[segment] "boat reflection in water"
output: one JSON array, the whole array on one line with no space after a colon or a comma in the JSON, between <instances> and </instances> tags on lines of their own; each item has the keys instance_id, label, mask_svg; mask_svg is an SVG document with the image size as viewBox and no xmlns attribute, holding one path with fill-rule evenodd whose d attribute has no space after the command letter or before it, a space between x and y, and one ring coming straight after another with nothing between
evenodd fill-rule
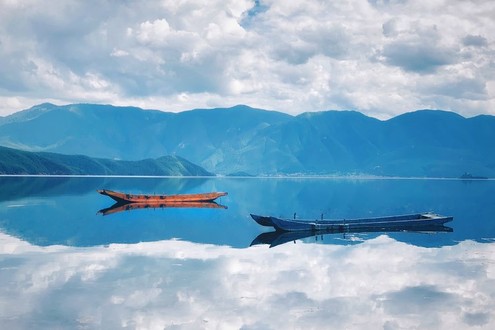
<instances>
[{"instance_id":1,"label":"boat reflection in water","mask_svg":"<svg viewBox=\"0 0 495 330\"><path fill-rule=\"evenodd\" d=\"M320 220L310 220L296 219L294 213L294 219L287 219L270 216L264 216L252 214L250 215L259 225L272 227L277 231L260 234L250 245L263 244L270 244L271 247L282 244L286 242L313 236L317 239L319 235L323 240L323 235L341 233L345 234L356 233L374 233L397 232L429 233L444 232L453 232L452 228L444 226L444 223L454 220L452 216L444 216L430 212L388 216L347 219L332 219L334 220L323 219L323 214Z\"/></svg>"},{"instance_id":2,"label":"boat reflection in water","mask_svg":"<svg viewBox=\"0 0 495 330\"><path fill-rule=\"evenodd\" d=\"M214 200L228 194L225 192L216 192L192 194L160 195L132 194L103 189L100 189L96 191L101 194L109 197L116 201L116 203L110 207L98 211L99 214L107 215L124 211L128 211L137 209L160 208L221 208L226 209L227 207L216 203Z\"/></svg>"},{"instance_id":3,"label":"boat reflection in water","mask_svg":"<svg viewBox=\"0 0 495 330\"><path fill-rule=\"evenodd\" d=\"M428 225L400 226L394 225L389 227L385 226L378 227L374 226L356 228L352 229L348 228L340 228L333 230L324 230L320 231L316 230L284 231L277 230L270 232L264 232L259 235L252 241L251 246L261 244L267 244L273 247L289 242L311 237L315 237L316 240L323 240L323 236L328 235L343 234L345 239L347 234L374 233L385 233L398 232L415 233L432 234L444 232L453 232L452 228L447 226L427 224Z\"/></svg>"},{"instance_id":4,"label":"boat reflection in water","mask_svg":"<svg viewBox=\"0 0 495 330\"><path fill-rule=\"evenodd\" d=\"M131 202L127 203L117 203L107 208L98 211L98 214L107 215L125 211L129 211L138 209L159 208L208 208L227 209L227 206L222 205L215 202L169 202L165 203L149 202Z\"/></svg>"}]
</instances>

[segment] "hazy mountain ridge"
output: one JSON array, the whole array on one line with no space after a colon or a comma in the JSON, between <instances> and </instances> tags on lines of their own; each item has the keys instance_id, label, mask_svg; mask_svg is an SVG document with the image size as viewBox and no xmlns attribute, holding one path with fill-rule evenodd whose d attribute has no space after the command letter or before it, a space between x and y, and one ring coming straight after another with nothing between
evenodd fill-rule
<instances>
[{"instance_id":1,"label":"hazy mountain ridge","mask_svg":"<svg viewBox=\"0 0 495 330\"><path fill-rule=\"evenodd\" d=\"M211 172L223 174L242 172L253 174L336 174L363 173L380 175L457 177L465 172L486 176L495 176L495 127L495 117L486 115L466 118L451 112L436 110L422 110L401 115L385 121L379 120L354 111L333 111L309 112L294 117L284 113L241 106L224 109L199 109L174 113L128 107L89 104L58 106L43 104L4 118L0 121L0 144L25 150L58 152L69 154L83 154L93 157L132 160L155 158L165 155L179 155Z\"/></svg>"},{"instance_id":2,"label":"hazy mountain ridge","mask_svg":"<svg viewBox=\"0 0 495 330\"><path fill-rule=\"evenodd\" d=\"M0 174L21 175L31 174L40 175L149 175L172 176L208 176L213 175L200 167L191 163L184 159L174 156L166 156L155 159L147 159L139 161L119 161L107 159L92 158L87 156L79 155L66 155L54 153L38 152L28 152L4 147L0 147Z\"/></svg>"}]
</instances>

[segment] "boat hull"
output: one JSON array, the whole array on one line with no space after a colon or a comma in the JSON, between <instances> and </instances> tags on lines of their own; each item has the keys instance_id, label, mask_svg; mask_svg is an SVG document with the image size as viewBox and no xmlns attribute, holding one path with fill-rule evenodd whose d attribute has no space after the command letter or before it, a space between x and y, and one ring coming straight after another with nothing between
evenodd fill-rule
<instances>
[{"instance_id":1,"label":"boat hull","mask_svg":"<svg viewBox=\"0 0 495 330\"><path fill-rule=\"evenodd\" d=\"M209 193L189 194L165 195L147 195L129 194L107 190L97 190L100 194L105 195L113 199L119 203L166 203L189 202L211 202L220 197L228 195L226 192L213 192Z\"/></svg>"},{"instance_id":2,"label":"boat hull","mask_svg":"<svg viewBox=\"0 0 495 330\"><path fill-rule=\"evenodd\" d=\"M330 232L354 230L359 229L382 228L388 228L410 226L441 225L454 219L450 216L443 216L430 213L418 213L405 215L369 218L326 220L300 220L286 219L274 217L269 217L269 220L263 219L264 226L272 226L276 229L282 231L325 231ZM266 218L268 217L255 216L259 218Z\"/></svg>"},{"instance_id":3,"label":"boat hull","mask_svg":"<svg viewBox=\"0 0 495 330\"><path fill-rule=\"evenodd\" d=\"M249 215L260 225L264 226L273 227L274 225L272 221L270 216L263 216L252 214Z\"/></svg>"}]
</instances>

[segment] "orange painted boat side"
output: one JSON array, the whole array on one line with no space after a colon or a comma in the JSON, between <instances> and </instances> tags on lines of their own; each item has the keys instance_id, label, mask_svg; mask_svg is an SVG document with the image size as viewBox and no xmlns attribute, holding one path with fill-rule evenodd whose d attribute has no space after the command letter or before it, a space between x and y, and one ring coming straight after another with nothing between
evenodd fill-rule
<instances>
[{"instance_id":1,"label":"orange painted boat side","mask_svg":"<svg viewBox=\"0 0 495 330\"><path fill-rule=\"evenodd\" d=\"M227 192L213 192L209 193L189 194L165 195L147 195L129 194L107 190L97 190L100 194L108 196L118 202L133 203L148 203L153 202L160 203L183 202L211 202L220 197L227 195Z\"/></svg>"}]
</instances>

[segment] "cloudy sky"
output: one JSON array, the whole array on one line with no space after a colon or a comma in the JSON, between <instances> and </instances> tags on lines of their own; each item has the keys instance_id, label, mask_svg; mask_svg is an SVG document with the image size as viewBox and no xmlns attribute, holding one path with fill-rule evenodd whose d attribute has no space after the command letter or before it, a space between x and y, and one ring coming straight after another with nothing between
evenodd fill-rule
<instances>
[{"instance_id":1,"label":"cloudy sky","mask_svg":"<svg viewBox=\"0 0 495 330\"><path fill-rule=\"evenodd\" d=\"M110 329L119 328L148 329L277 329L288 326L298 329L493 329L495 325L495 243L480 243L465 241L454 246L427 249L405 244L384 236L356 245L285 244L272 249L265 246L241 249L179 241L164 241L79 248L63 246L38 247L0 232L0 308L0 320L5 327L11 329L38 328Z\"/></svg>"},{"instance_id":2,"label":"cloudy sky","mask_svg":"<svg viewBox=\"0 0 495 330\"><path fill-rule=\"evenodd\" d=\"M373 0L335 1L309 0L152 0L148 1L94 0L80 1L0 0L0 115L6 115L42 102L61 104L85 102L135 106L170 111L177 111L202 107L224 107L241 104L295 114L307 111L334 109L355 109L380 119L416 109L428 108L453 110L467 117L484 113L495 114L495 2L491 0Z\"/></svg>"}]
</instances>

